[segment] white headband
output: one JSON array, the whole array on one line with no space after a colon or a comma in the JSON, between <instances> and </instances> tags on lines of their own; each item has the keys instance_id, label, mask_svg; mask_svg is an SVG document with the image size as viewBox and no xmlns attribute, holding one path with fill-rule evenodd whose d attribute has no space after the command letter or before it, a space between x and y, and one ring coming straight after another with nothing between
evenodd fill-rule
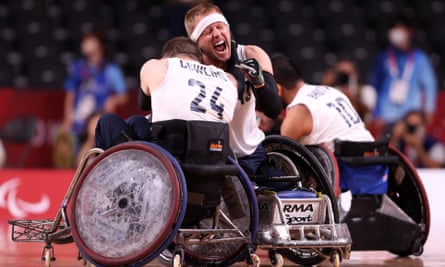
<instances>
[{"instance_id":1,"label":"white headband","mask_svg":"<svg viewBox=\"0 0 445 267\"><path fill-rule=\"evenodd\" d=\"M190 36L190 39L196 42L206 28L210 25L216 22L221 22L227 25L229 25L228 21L226 19L222 14L218 13L213 13L209 15L200 20L200 22L198 23L193 31Z\"/></svg>"}]
</instances>

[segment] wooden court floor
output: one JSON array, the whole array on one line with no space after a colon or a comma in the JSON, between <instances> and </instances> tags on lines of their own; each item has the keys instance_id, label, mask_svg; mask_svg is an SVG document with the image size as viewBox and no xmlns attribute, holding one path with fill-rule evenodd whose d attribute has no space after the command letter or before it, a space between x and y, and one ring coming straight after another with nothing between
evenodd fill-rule
<instances>
[{"instance_id":1,"label":"wooden court floor","mask_svg":"<svg viewBox=\"0 0 445 267\"><path fill-rule=\"evenodd\" d=\"M444 254L445 244L438 243L433 247L427 246L423 255L419 257L398 258L388 252L380 251L367 251L365 252L353 251L349 260L344 260L341 265L345 267L378 267L382 266L393 267L438 267L445 266L445 252ZM44 244L40 243L15 243L8 241L3 241L0 246L0 266L27 267L34 267L45 266L40 260L41 250ZM50 266L59 267L81 267L82 265L77 259L77 249L74 244L69 244L65 245L55 245L56 261ZM264 251L258 251L262 258L260 266L271 266ZM146 266L163 266L156 259ZM286 260L285 266L298 266ZM333 266L328 262L318 265L324 267L329 266ZM244 266L244 263L239 263L234 266Z\"/></svg>"}]
</instances>

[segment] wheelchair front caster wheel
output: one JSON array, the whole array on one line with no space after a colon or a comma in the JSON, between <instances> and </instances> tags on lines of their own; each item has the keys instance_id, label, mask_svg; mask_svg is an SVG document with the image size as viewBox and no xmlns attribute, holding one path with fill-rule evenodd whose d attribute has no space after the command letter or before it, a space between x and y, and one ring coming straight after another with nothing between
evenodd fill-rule
<instances>
[{"instance_id":1,"label":"wheelchair front caster wheel","mask_svg":"<svg viewBox=\"0 0 445 267\"><path fill-rule=\"evenodd\" d=\"M250 256L252 264L249 264L249 262L246 262L246 267L260 267L261 261L260 257L257 254L253 253L251 254L250 255Z\"/></svg>"},{"instance_id":2,"label":"wheelchair front caster wheel","mask_svg":"<svg viewBox=\"0 0 445 267\"><path fill-rule=\"evenodd\" d=\"M45 267L50 267L51 265L51 259L52 261L51 253L50 249L46 249L46 251L44 253L44 261Z\"/></svg>"},{"instance_id":3,"label":"wheelchair front caster wheel","mask_svg":"<svg viewBox=\"0 0 445 267\"><path fill-rule=\"evenodd\" d=\"M175 254L174 258L173 256L172 266L175 267L182 267L182 258L180 254Z\"/></svg>"},{"instance_id":4,"label":"wheelchair front caster wheel","mask_svg":"<svg viewBox=\"0 0 445 267\"><path fill-rule=\"evenodd\" d=\"M334 267L339 267L340 265L341 260L340 259L340 255L338 251L334 251L331 256L331 261Z\"/></svg>"},{"instance_id":5,"label":"wheelchair front caster wheel","mask_svg":"<svg viewBox=\"0 0 445 267\"><path fill-rule=\"evenodd\" d=\"M271 267L283 267L284 263L284 259L282 255L278 253L276 253L275 256L275 263L271 265L273 266Z\"/></svg>"}]
</instances>

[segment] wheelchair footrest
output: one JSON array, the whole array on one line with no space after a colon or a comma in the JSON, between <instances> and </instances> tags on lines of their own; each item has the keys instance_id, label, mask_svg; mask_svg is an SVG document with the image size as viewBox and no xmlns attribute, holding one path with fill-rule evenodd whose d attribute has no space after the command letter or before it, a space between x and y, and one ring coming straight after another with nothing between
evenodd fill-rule
<instances>
[{"instance_id":1,"label":"wheelchair footrest","mask_svg":"<svg viewBox=\"0 0 445 267\"><path fill-rule=\"evenodd\" d=\"M184 244L190 245L197 244L207 244L227 242L238 242L249 243L251 239L237 229L186 229L180 228L179 233Z\"/></svg>"},{"instance_id":2,"label":"wheelchair footrest","mask_svg":"<svg viewBox=\"0 0 445 267\"><path fill-rule=\"evenodd\" d=\"M53 220L9 220L8 223L12 226L11 235L12 241L17 242L43 242L47 241L53 227ZM63 230L65 227L62 223L57 228L57 230Z\"/></svg>"},{"instance_id":3,"label":"wheelchair footrest","mask_svg":"<svg viewBox=\"0 0 445 267\"><path fill-rule=\"evenodd\" d=\"M351 247L352 241L347 224L341 224L312 224L290 225L286 226L280 225L275 225L258 233L259 244L264 248L290 248L295 247L301 248L344 247ZM286 239L286 234L281 234L280 232L282 227L287 227L290 235Z\"/></svg>"}]
</instances>

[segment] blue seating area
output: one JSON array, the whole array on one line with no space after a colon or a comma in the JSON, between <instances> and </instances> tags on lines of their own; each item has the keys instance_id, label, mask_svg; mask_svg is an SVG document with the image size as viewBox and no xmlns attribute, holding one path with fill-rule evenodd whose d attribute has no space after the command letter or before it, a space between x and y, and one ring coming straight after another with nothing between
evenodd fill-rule
<instances>
[{"instance_id":1,"label":"blue seating area","mask_svg":"<svg viewBox=\"0 0 445 267\"><path fill-rule=\"evenodd\" d=\"M417 26L415 43L429 54L439 79L440 87L445 89L445 27L443 27L443 18L445 14L445 3L440 0L427 0L421 1L407 0L278 0L217 0L213 2L222 8L231 25L234 36L241 43L258 44L271 54L280 53L291 56L301 67L307 80L311 82L320 82L322 72L339 59L345 57L353 59L358 65L362 79L366 80L376 52L386 44L386 26L389 20L400 12L411 16L415 19ZM69 60L79 56L79 46L82 33L96 23L107 29L109 41L111 58L123 67L130 89L137 87L138 70L142 63L149 58L158 56L163 42L173 35L184 34L181 15L187 8L182 6L174 6L167 1L155 0L97 0L93 1L81 0L0 0L0 59L0 86L55 88L60 88L64 79L64 67Z\"/></svg>"}]
</instances>

